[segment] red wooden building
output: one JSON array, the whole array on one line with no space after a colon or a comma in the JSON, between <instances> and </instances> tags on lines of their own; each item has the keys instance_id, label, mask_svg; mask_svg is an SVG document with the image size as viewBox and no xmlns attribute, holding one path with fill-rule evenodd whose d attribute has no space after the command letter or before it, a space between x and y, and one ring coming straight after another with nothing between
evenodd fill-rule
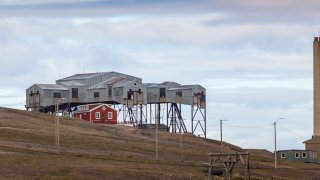
<instances>
[{"instance_id":1,"label":"red wooden building","mask_svg":"<svg viewBox=\"0 0 320 180\"><path fill-rule=\"evenodd\" d=\"M82 105L78 106L77 111L74 112L74 118L82 119L88 121L95 123L112 124L117 124L117 111L109 106L105 104L89 104L85 105Z\"/></svg>"}]
</instances>

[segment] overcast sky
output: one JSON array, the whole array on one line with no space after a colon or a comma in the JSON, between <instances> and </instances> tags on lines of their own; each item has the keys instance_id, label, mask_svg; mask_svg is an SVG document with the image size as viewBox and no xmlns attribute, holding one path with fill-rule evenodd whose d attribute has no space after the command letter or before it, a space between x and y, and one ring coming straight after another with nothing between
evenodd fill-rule
<instances>
[{"instance_id":1,"label":"overcast sky","mask_svg":"<svg viewBox=\"0 0 320 180\"><path fill-rule=\"evenodd\" d=\"M1 79L0 90L0 106L23 109L25 104L25 89L35 83L53 83L57 79L77 73L90 72L116 71L140 77L146 82L176 81L182 84L199 84L207 88L208 112L208 137L219 140L219 119L227 119L223 127L225 140L245 148L273 149L273 122L280 118L278 130L278 149L304 149L303 141L311 138L313 130L312 123L313 113L312 102L312 46L313 36L319 34L320 0L255 0L115 0L0 0L0 75Z\"/></svg>"}]
</instances>

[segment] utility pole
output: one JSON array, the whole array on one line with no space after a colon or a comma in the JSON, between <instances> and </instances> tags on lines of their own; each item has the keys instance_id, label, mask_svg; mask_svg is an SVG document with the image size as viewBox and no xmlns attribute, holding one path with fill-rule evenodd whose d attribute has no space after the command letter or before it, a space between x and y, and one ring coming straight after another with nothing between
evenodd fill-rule
<instances>
[{"instance_id":1,"label":"utility pole","mask_svg":"<svg viewBox=\"0 0 320 180\"><path fill-rule=\"evenodd\" d=\"M278 120L274 122L274 149L275 147L274 154L274 159L275 157L274 161L275 165L274 163L275 167L273 168L277 169L277 143L276 130L276 126L278 121L282 119L285 119L283 118L279 118Z\"/></svg>"},{"instance_id":2,"label":"utility pole","mask_svg":"<svg viewBox=\"0 0 320 180\"><path fill-rule=\"evenodd\" d=\"M158 120L156 120L156 159L158 159Z\"/></svg>"},{"instance_id":3,"label":"utility pole","mask_svg":"<svg viewBox=\"0 0 320 180\"><path fill-rule=\"evenodd\" d=\"M226 120L220 120L220 154L222 151L222 121L228 121Z\"/></svg>"},{"instance_id":4,"label":"utility pole","mask_svg":"<svg viewBox=\"0 0 320 180\"><path fill-rule=\"evenodd\" d=\"M181 155L181 161L183 161L183 135L181 132L180 137L181 135L180 139L180 143Z\"/></svg>"},{"instance_id":5,"label":"utility pole","mask_svg":"<svg viewBox=\"0 0 320 180\"><path fill-rule=\"evenodd\" d=\"M275 142L274 146L275 150L274 151L274 156L275 160L274 158L275 163L274 165L276 170L277 168L277 145L276 138L277 140L276 135L276 123L277 123L275 120L274 125L274 144Z\"/></svg>"},{"instance_id":6,"label":"utility pole","mask_svg":"<svg viewBox=\"0 0 320 180\"><path fill-rule=\"evenodd\" d=\"M55 104L55 114L56 112L55 116L56 115L55 119L56 123L55 135L56 143L57 151L59 154L60 150L60 129L59 114L58 115L59 109L60 101L64 99L67 99L65 98L61 98L57 100Z\"/></svg>"},{"instance_id":7,"label":"utility pole","mask_svg":"<svg viewBox=\"0 0 320 180\"><path fill-rule=\"evenodd\" d=\"M180 143L181 157L181 161L183 161L183 134L181 130L181 124L180 127L180 131L179 129L180 133Z\"/></svg>"},{"instance_id":8,"label":"utility pole","mask_svg":"<svg viewBox=\"0 0 320 180\"><path fill-rule=\"evenodd\" d=\"M156 159L158 159L158 118L161 118L159 117L158 116L159 111L158 113L157 111L157 106L155 106L155 118L156 132ZM157 101L157 97L155 94L155 101ZM157 105L157 103L154 104Z\"/></svg>"},{"instance_id":9,"label":"utility pole","mask_svg":"<svg viewBox=\"0 0 320 180\"><path fill-rule=\"evenodd\" d=\"M58 101L55 105L56 117L56 128L55 132L56 130L55 134L56 138L55 136L56 141L56 145L58 153L60 150L60 146L59 131L59 118L58 114L59 110L59 103Z\"/></svg>"}]
</instances>

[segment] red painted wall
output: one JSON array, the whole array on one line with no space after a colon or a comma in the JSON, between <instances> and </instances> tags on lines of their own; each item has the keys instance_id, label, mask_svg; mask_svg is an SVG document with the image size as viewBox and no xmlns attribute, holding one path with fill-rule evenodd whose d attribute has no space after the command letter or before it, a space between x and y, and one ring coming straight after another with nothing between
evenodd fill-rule
<instances>
[{"instance_id":1,"label":"red painted wall","mask_svg":"<svg viewBox=\"0 0 320 180\"><path fill-rule=\"evenodd\" d=\"M88 121L90 121L90 112L89 111L87 112L79 112L74 114L74 118L80 119ZM80 116L81 114L81 118Z\"/></svg>"},{"instance_id":2,"label":"red painted wall","mask_svg":"<svg viewBox=\"0 0 320 180\"><path fill-rule=\"evenodd\" d=\"M117 124L117 111L109 107L109 106L104 105L92 111L91 112L92 122L94 123L98 123L113 124ZM100 112L100 119L96 119L96 112ZM108 113L111 112L112 114L112 119L108 119ZM105 110L103 110L103 107L105 107Z\"/></svg>"},{"instance_id":3,"label":"red painted wall","mask_svg":"<svg viewBox=\"0 0 320 180\"><path fill-rule=\"evenodd\" d=\"M86 111L88 112L82 112L80 111L75 113L74 116L76 118L80 119L80 115L81 115L83 120L90 121L90 112L91 114L91 122L95 123L112 124L117 124L117 111L113 109L106 105L103 105L98 108L94 110L91 110L92 107L93 109L97 107L96 105L89 105L90 111L92 112ZM96 119L96 112L100 112L100 119ZM112 114L112 118L110 119L108 119L108 112L111 112Z\"/></svg>"}]
</instances>

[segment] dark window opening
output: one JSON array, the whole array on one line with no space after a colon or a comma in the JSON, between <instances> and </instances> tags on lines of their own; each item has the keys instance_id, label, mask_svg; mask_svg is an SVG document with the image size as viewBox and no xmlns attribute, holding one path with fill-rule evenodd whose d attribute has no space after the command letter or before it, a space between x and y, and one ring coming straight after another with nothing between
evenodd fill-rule
<instances>
[{"instance_id":1,"label":"dark window opening","mask_svg":"<svg viewBox=\"0 0 320 180\"><path fill-rule=\"evenodd\" d=\"M164 88L160 88L160 97L166 97L166 89Z\"/></svg>"},{"instance_id":2,"label":"dark window opening","mask_svg":"<svg viewBox=\"0 0 320 180\"><path fill-rule=\"evenodd\" d=\"M112 96L112 86L108 86L108 96Z\"/></svg>"},{"instance_id":3,"label":"dark window opening","mask_svg":"<svg viewBox=\"0 0 320 180\"><path fill-rule=\"evenodd\" d=\"M131 90L131 88L127 94L127 99L129 100L133 99L133 92Z\"/></svg>"},{"instance_id":4,"label":"dark window opening","mask_svg":"<svg viewBox=\"0 0 320 180\"><path fill-rule=\"evenodd\" d=\"M122 96L123 94L123 87L118 87L114 89L114 95L117 96Z\"/></svg>"},{"instance_id":5,"label":"dark window opening","mask_svg":"<svg viewBox=\"0 0 320 180\"><path fill-rule=\"evenodd\" d=\"M200 98L200 101L205 102L206 98L205 94L204 96L203 94Z\"/></svg>"},{"instance_id":6,"label":"dark window opening","mask_svg":"<svg viewBox=\"0 0 320 180\"><path fill-rule=\"evenodd\" d=\"M182 97L182 93L183 92L180 91L176 92L176 96Z\"/></svg>"},{"instance_id":7,"label":"dark window opening","mask_svg":"<svg viewBox=\"0 0 320 180\"><path fill-rule=\"evenodd\" d=\"M72 98L78 98L78 88L72 88Z\"/></svg>"},{"instance_id":8,"label":"dark window opening","mask_svg":"<svg viewBox=\"0 0 320 180\"><path fill-rule=\"evenodd\" d=\"M302 155L303 158L307 158L307 153L305 152L303 152Z\"/></svg>"},{"instance_id":9,"label":"dark window opening","mask_svg":"<svg viewBox=\"0 0 320 180\"><path fill-rule=\"evenodd\" d=\"M54 92L53 95L54 98L61 98L61 93L59 92Z\"/></svg>"},{"instance_id":10,"label":"dark window opening","mask_svg":"<svg viewBox=\"0 0 320 180\"><path fill-rule=\"evenodd\" d=\"M99 92L94 92L94 98L99 98Z\"/></svg>"}]
</instances>

